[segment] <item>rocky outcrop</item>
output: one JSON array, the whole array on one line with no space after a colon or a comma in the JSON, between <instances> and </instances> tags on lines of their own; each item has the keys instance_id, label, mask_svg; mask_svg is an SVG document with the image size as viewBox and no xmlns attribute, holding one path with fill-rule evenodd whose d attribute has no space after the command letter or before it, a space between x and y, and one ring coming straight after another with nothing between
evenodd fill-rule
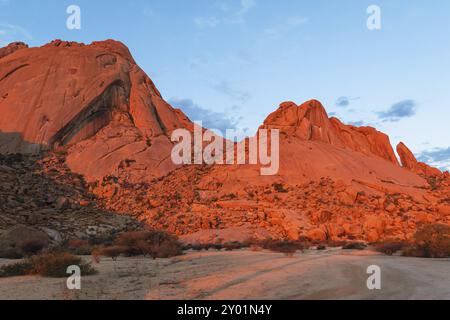
<instances>
[{"instance_id":1,"label":"rocky outcrop","mask_svg":"<svg viewBox=\"0 0 450 320\"><path fill-rule=\"evenodd\" d=\"M3 139L0 152L7 153L34 153L47 149L54 149L62 146L69 148L68 164L72 169L85 175L88 179L95 180L116 173L125 160L128 164L139 163L140 177L151 177L163 175L175 167L168 159L172 145L170 139L170 134L174 129L189 126L189 120L181 113L175 110L164 101L152 82L136 64L127 48L120 42L110 40L87 45L57 40L40 48L25 48L15 51L8 49L9 54L0 60L0 130L2 135L15 136L7 142Z\"/></svg>"},{"instance_id":2,"label":"rocky outcrop","mask_svg":"<svg viewBox=\"0 0 450 320\"><path fill-rule=\"evenodd\" d=\"M438 176L443 173L438 169L421 162L418 162L415 156L405 144L402 142L397 145L397 152L401 160L402 166L407 169L415 173L424 175L429 176Z\"/></svg>"},{"instance_id":3,"label":"rocky outcrop","mask_svg":"<svg viewBox=\"0 0 450 320\"><path fill-rule=\"evenodd\" d=\"M263 127L268 129L275 128L279 128L286 136L297 137L303 140L324 142L337 147L349 149L355 151L371 156L375 155L392 163L398 165L397 159L393 150L388 136L370 127L356 127L344 124L336 118L329 118L325 109L319 101L315 100L311 100L299 106L292 102L286 102L281 104L279 109L270 115L265 121Z\"/></svg>"},{"instance_id":4,"label":"rocky outcrop","mask_svg":"<svg viewBox=\"0 0 450 320\"><path fill-rule=\"evenodd\" d=\"M29 47L25 44L21 42L14 42L5 47L1 48L0 49L0 59L4 58L5 57L10 54L14 53L16 51L22 49L27 48Z\"/></svg>"},{"instance_id":5,"label":"rocky outcrop","mask_svg":"<svg viewBox=\"0 0 450 320\"><path fill-rule=\"evenodd\" d=\"M313 100L299 106L292 102L286 102L266 119L262 128L280 130L279 171L275 176L261 176L259 165L174 166L170 157L173 145L170 138L175 129L184 128L193 131L193 124L183 113L167 104L151 80L136 64L127 48L120 42L109 40L88 45L57 40L38 48L29 48L18 43L0 51L0 138L0 230L5 230L21 223L45 232L50 236L83 237L92 224L107 233L137 229L140 225L133 218L146 225L195 239L207 235L228 240L238 232L240 238L251 237L326 240L361 239L372 241L411 238L420 222L435 222L450 224L449 194L450 180L448 174L438 175L438 170L418 162L405 145L399 145L398 152L405 169L400 166L387 136L373 128L346 125L335 118L330 118L320 102ZM17 153L39 153L48 150L44 155L26 157Z\"/></svg>"}]
</instances>

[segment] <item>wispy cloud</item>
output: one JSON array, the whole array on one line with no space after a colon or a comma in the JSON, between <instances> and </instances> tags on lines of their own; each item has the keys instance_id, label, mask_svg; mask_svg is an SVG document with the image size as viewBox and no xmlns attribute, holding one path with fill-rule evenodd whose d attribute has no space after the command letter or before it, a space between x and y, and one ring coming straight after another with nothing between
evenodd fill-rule
<instances>
[{"instance_id":1,"label":"wispy cloud","mask_svg":"<svg viewBox=\"0 0 450 320\"><path fill-rule=\"evenodd\" d=\"M385 121L396 122L404 118L408 118L414 116L416 113L417 105L414 100L404 100L397 103L392 106L386 111L381 112L377 112L379 119Z\"/></svg>"},{"instance_id":2,"label":"wispy cloud","mask_svg":"<svg viewBox=\"0 0 450 320\"><path fill-rule=\"evenodd\" d=\"M255 7L257 6L256 0L241 0L240 4L240 8L237 13L236 16L237 20L244 19L244 17L247 13L249 11Z\"/></svg>"},{"instance_id":3,"label":"wispy cloud","mask_svg":"<svg viewBox=\"0 0 450 320\"><path fill-rule=\"evenodd\" d=\"M443 170L450 170L450 147L448 148L437 148L426 151L423 152L419 154L418 159L423 162L430 164Z\"/></svg>"},{"instance_id":4,"label":"wispy cloud","mask_svg":"<svg viewBox=\"0 0 450 320\"><path fill-rule=\"evenodd\" d=\"M204 127L211 129L217 129L224 133L228 129L237 129L237 126L240 120L223 112L216 112L202 107L196 104L190 99L172 99L168 101L171 105L182 110L192 121L202 121Z\"/></svg>"},{"instance_id":5,"label":"wispy cloud","mask_svg":"<svg viewBox=\"0 0 450 320\"><path fill-rule=\"evenodd\" d=\"M338 98L336 102L336 106L341 107L348 107L351 103L353 101L359 100L359 97L354 97L342 96Z\"/></svg>"},{"instance_id":6,"label":"wispy cloud","mask_svg":"<svg viewBox=\"0 0 450 320\"><path fill-rule=\"evenodd\" d=\"M214 28L222 24L240 24L245 22L245 18L248 12L257 6L256 0L240 0L237 10L232 11L228 3L223 3L220 7L223 17L214 16L200 17L195 17L193 21L198 27L203 28Z\"/></svg>"},{"instance_id":7,"label":"wispy cloud","mask_svg":"<svg viewBox=\"0 0 450 320\"><path fill-rule=\"evenodd\" d=\"M353 121L348 123L350 124L350 125L358 127L364 126L365 122L364 124L364 121Z\"/></svg>"},{"instance_id":8,"label":"wispy cloud","mask_svg":"<svg viewBox=\"0 0 450 320\"><path fill-rule=\"evenodd\" d=\"M194 18L194 22L197 26L202 27L206 27L213 28L217 26L221 23L220 19L219 19L215 17L196 17L198 18Z\"/></svg>"},{"instance_id":9,"label":"wispy cloud","mask_svg":"<svg viewBox=\"0 0 450 320\"><path fill-rule=\"evenodd\" d=\"M223 81L213 86L217 91L228 96L234 100L236 100L241 103L244 103L248 101L251 97L250 93L246 91L240 89L236 87L230 82L226 81Z\"/></svg>"},{"instance_id":10,"label":"wispy cloud","mask_svg":"<svg viewBox=\"0 0 450 320\"><path fill-rule=\"evenodd\" d=\"M293 16L286 19L286 20L281 23L269 27L264 30L264 33L269 36L278 36L282 34L286 33L298 27L307 23L309 19L305 17L299 16Z\"/></svg>"},{"instance_id":11,"label":"wispy cloud","mask_svg":"<svg viewBox=\"0 0 450 320\"><path fill-rule=\"evenodd\" d=\"M6 23L0 23L0 45L2 45L3 46L15 41L24 41L32 39L32 35L24 28L20 26Z\"/></svg>"}]
</instances>

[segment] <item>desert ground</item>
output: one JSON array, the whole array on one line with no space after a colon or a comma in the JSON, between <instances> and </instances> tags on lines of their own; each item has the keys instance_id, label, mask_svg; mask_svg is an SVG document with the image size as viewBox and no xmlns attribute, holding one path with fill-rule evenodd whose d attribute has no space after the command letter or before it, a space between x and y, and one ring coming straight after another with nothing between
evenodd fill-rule
<instances>
[{"instance_id":1,"label":"desert ground","mask_svg":"<svg viewBox=\"0 0 450 320\"><path fill-rule=\"evenodd\" d=\"M34 299L45 300L78 299L126 299L140 300L213 299L238 299L242 300L257 299L287 299L294 300L311 299L315 300L326 299L450 299L450 259L424 259L395 256L391 257L382 255L369 251L346 251L339 249L328 249L324 251L311 250L288 257L282 254L265 251L240 250L231 252L188 252L183 256L170 259L153 260L146 258L119 258L116 262L104 257L99 264L93 264L100 274L82 278L82 288L78 291L69 291L65 286L66 279L54 279L30 276L0 279L0 299ZM382 290L367 290L366 281L369 276L366 272L369 265L377 265L381 268ZM0 259L0 265L13 262Z\"/></svg>"}]
</instances>

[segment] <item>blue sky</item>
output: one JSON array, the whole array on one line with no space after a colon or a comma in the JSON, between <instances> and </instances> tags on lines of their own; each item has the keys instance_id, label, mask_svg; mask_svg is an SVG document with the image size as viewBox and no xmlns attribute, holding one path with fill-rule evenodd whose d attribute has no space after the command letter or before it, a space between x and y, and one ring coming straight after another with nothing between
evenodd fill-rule
<instances>
[{"instance_id":1,"label":"blue sky","mask_svg":"<svg viewBox=\"0 0 450 320\"><path fill-rule=\"evenodd\" d=\"M251 135L269 114L275 110L280 102L290 100L300 103L313 98L320 100L329 112L348 123L371 125L389 134L394 145L402 139L421 159L450 169L450 0L425 1L421 0L313 0L142 0L122 1L0 0L0 46L19 39L33 46L39 46L56 38L85 42L110 38L121 40L129 47L137 61L154 81L166 100L184 109L193 120L201 120L212 126L246 128ZM81 30L67 30L66 25L66 9L71 3L81 7ZM374 4L381 8L381 30L370 31L366 26L367 7Z\"/></svg>"}]
</instances>

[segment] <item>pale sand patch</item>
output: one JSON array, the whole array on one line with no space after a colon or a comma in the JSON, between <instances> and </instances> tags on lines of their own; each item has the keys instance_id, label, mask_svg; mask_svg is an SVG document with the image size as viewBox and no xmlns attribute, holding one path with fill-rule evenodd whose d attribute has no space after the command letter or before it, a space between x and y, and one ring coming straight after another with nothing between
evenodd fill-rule
<instances>
[{"instance_id":1,"label":"pale sand patch","mask_svg":"<svg viewBox=\"0 0 450 320\"><path fill-rule=\"evenodd\" d=\"M229 252L189 252L183 256L171 259L155 260L140 258L120 258L117 262L105 258L95 266L99 271L98 275L82 278L82 290L77 292L65 290L65 279L52 279L36 277L21 277L0 279L0 299L240 299L244 300L249 299L450 299L450 260L424 259L385 256L366 251L345 251L338 249L331 249L324 251L308 251L289 258L281 254L264 251L256 252L245 250ZM382 271L382 291L369 291L366 286L367 275L366 270L369 265L379 265ZM0 265L11 261L0 260Z\"/></svg>"}]
</instances>

